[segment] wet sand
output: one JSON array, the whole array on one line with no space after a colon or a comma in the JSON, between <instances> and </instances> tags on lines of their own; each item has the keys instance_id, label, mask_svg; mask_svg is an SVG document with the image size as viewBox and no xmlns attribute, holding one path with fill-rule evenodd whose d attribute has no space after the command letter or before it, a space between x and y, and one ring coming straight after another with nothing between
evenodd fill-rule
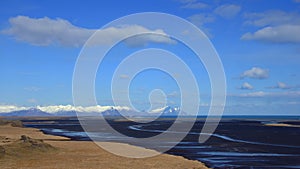
<instances>
[{"instance_id":1,"label":"wet sand","mask_svg":"<svg viewBox=\"0 0 300 169\"><path fill-rule=\"evenodd\" d=\"M296 125L284 123L268 123L270 124L265 124L265 126L269 126L282 127L300 127L300 125Z\"/></svg>"},{"instance_id":2,"label":"wet sand","mask_svg":"<svg viewBox=\"0 0 300 169\"><path fill-rule=\"evenodd\" d=\"M2 124L0 127L0 165L2 169L9 168L89 168L115 168L113 169L122 168L129 168L133 169L148 168L160 168L185 169L183 168L204 169L208 167L198 161L189 160L182 157L164 154L153 157L137 159L138 158L127 158L118 156L110 153L104 150L91 141L72 141L68 138L43 134L39 129L30 128L14 127L9 124ZM149 150L144 148L118 143L110 143L108 142L104 144L114 147L115 144L122 145L123 149L129 152L133 149L137 150L142 153L145 152L154 152L154 150ZM38 141L38 144L24 143L20 139L23 134L33 139Z\"/></svg>"}]
</instances>

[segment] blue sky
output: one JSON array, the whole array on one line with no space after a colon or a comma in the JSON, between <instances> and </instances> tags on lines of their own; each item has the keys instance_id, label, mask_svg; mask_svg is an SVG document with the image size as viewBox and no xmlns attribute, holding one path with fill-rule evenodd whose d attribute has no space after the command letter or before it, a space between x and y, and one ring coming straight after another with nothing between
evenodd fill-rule
<instances>
[{"instance_id":1,"label":"blue sky","mask_svg":"<svg viewBox=\"0 0 300 169\"><path fill-rule=\"evenodd\" d=\"M225 114L244 114L299 115L300 101L300 0L280 0L274 1L260 0L226 1L214 0L210 1L182 0L138 1L139 0L98 2L90 1L85 2L37 1L11 1L0 1L0 4L0 93L0 105L33 106L63 105L72 104L72 77L75 64L85 38L91 32L118 18L139 12L163 12L178 16L192 22L207 34L219 55L223 63L227 81L227 102L225 110ZM96 95L99 105L111 105L110 84L110 79L115 68L126 56L135 51L150 47L162 48L178 54L189 66L195 74L200 87L201 97L201 104L205 110L210 101L210 88L209 79L201 62L197 61L183 45L158 44L152 43L146 46L133 47L120 44L109 54L97 76L96 83ZM142 110L149 108L148 95L154 88L161 88L167 96L169 105L177 106L180 100L179 90L173 79L161 72L151 71L142 73L134 79L132 83L130 96L134 105ZM66 33L68 29L79 30L82 36Z\"/></svg>"}]
</instances>

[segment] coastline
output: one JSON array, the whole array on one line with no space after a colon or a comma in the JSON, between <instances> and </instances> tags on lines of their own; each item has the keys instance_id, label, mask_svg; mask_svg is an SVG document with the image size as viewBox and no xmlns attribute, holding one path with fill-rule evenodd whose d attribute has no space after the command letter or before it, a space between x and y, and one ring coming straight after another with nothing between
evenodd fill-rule
<instances>
[{"instance_id":1,"label":"coastline","mask_svg":"<svg viewBox=\"0 0 300 169\"><path fill-rule=\"evenodd\" d=\"M121 157L110 153L101 148L91 141L72 141L68 138L64 137L45 134L38 129L33 128L13 127L11 122L0 126L0 149L2 146L2 157L0 153L0 162L1 168L80 168L146 168L189 168L206 169L207 167L201 162L193 160L189 160L184 157L166 154L161 154L157 156L146 158L131 158ZM23 151L13 153L9 155L9 149L18 141L18 146L22 145L20 139L23 134L35 140L41 140L41 144L49 145L54 148L48 149L33 149L35 151L27 150L28 146L19 148ZM155 151L140 147L130 145L122 143L103 142L100 144L105 144L111 146L118 145L129 151L133 148L141 152L155 152ZM32 145L28 147L32 148Z\"/></svg>"},{"instance_id":2,"label":"coastline","mask_svg":"<svg viewBox=\"0 0 300 169\"><path fill-rule=\"evenodd\" d=\"M267 126L280 127L295 127L299 128L300 126L300 125L295 125L284 123L270 123L266 124L263 125Z\"/></svg>"}]
</instances>

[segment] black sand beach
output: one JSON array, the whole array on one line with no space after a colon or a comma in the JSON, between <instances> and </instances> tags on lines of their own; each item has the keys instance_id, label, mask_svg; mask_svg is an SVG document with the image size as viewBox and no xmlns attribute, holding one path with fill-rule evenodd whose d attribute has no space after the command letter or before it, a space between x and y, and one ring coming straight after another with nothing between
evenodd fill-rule
<instances>
[{"instance_id":1,"label":"black sand beach","mask_svg":"<svg viewBox=\"0 0 300 169\"><path fill-rule=\"evenodd\" d=\"M167 169L171 168L178 169L186 168L197 169L206 169L207 167L201 162L194 160L189 160L180 156L161 154L154 157L146 158L132 158L117 156L99 147L95 142L89 141L75 141L65 137L44 134L38 129L27 127L22 127L21 123L19 122L3 120L0 117L0 169L7 169L18 168L35 169L37 168L42 169L63 169L67 168L80 169L84 168L95 169L103 168L126 169L154 168L161 169ZM136 153L139 155L153 153L158 154L156 151L126 144L109 142L101 142L101 144L112 147L121 147L123 151L132 154Z\"/></svg>"},{"instance_id":2,"label":"black sand beach","mask_svg":"<svg viewBox=\"0 0 300 169\"><path fill-rule=\"evenodd\" d=\"M179 155L192 160L198 160L213 168L300 168L300 128L288 126L269 126L265 124L276 124L284 123L294 125L298 125L300 121L293 119L276 118L268 118L236 119L228 118L222 120L214 134L213 133L209 140L202 144L198 143L199 134L204 123L203 119L199 119L195 124L187 136L178 144L166 152L169 154ZM109 133L94 133L93 139L99 141L107 141L128 143L134 145L142 146L148 148L158 150L162 147L168 147L170 144L169 140L161 140L160 142L142 143L133 141L127 137L148 138L159 134L170 127L174 119L170 118L166 118L147 124L138 124L134 122L123 120L110 119L109 122L116 130L123 134L123 136L116 135ZM62 118L64 119L40 120L23 120L25 126L37 128L41 129L44 133L63 136L71 138L72 140L83 141L91 140L83 130L76 118ZM175 134L180 134L181 131L168 131ZM182 123L183 128L188 121Z\"/></svg>"}]
</instances>

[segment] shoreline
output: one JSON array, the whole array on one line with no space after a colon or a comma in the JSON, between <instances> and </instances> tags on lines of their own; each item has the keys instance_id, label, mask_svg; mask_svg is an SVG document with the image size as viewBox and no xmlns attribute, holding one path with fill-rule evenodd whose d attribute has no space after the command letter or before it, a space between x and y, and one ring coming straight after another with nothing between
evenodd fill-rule
<instances>
[{"instance_id":1,"label":"shoreline","mask_svg":"<svg viewBox=\"0 0 300 169\"><path fill-rule=\"evenodd\" d=\"M160 154L154 157L142 158L130 158L118 156L106 151L95 143L91 141L73 141L66 137L45 134L37 128L18 127L14 127L10 124L0 125L0 147L11 147L12 144L20 140L21 135L25 135L35 140L40 140L44 143L54 147L55 150L44 151L44 150L36 152L34 151L26 151L26 155L21 152L15 156L6 153L2 158L0 153L0 164L4 168L18 168L22 167L31 168L106 168L139 168L143 167L148 168L193 168L204 169L208 168L201 162L194 160L190 160L180 156L165 154ZM100 142L108 146L114 147L117 145L130 153L132 149L141 153L157 153L156 151L123 143L107 142Z\"/></svg>"},{"instance_id":2,"label":"shoreline","mask_svg":"<svg viewBox=\"0 0 300 169\"><path fill-rule=\"evenodd\" d=\"M299 128L300 126L300 125L295 125L284 123L267 123L269 124L264 124L265 126L280 127L294 127Z\"/></svg>"}]
</instances>

